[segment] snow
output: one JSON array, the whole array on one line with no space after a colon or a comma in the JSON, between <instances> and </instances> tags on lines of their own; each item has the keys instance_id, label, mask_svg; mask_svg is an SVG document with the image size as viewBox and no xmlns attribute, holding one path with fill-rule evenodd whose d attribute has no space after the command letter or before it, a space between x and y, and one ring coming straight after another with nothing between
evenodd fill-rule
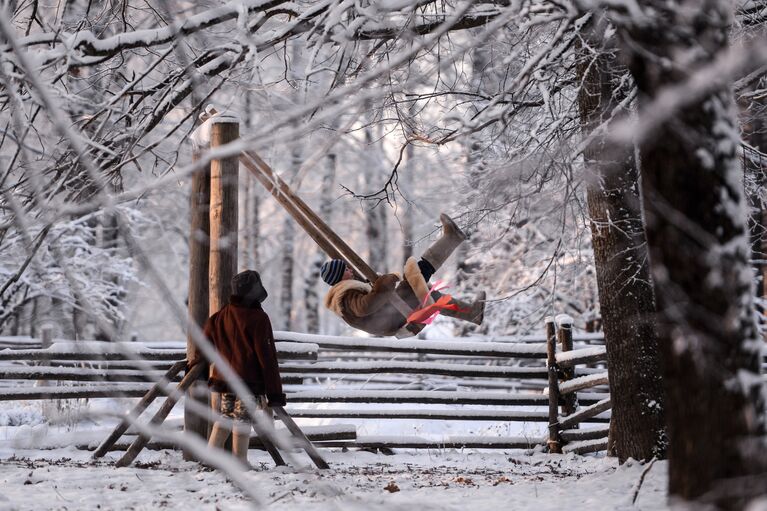
<instances>
[{"instance_id":1,"label":"snow","mask_svg":"<svg viewBox=\"0 0 767 511\"><path fill-rule=\"evenodd\" d=\"M375 348L384 351L417 352L429 351L437 353L516 357L545 358L546 354L546 345L516 344L493 342L473 342L454 339L441 341L422 340L418 339L410 340L391 338L331 337L288 332L280 332L279 338L287 341L304 342L312 342L323 348L337 347L342 348Z\"/></svg>"},{"instance_id":2,"label":"snow","mask_svg":"<svg viewBox=\"0 0 767 511\"><path fill-rule=\"evenodd\" d=\"M96 356L101 355L122 355L126 357L146 357L154 359L175 360L183 360L186 355L185 345L180 345L176 348L169 343L156 346L134 342L70 341L56 341L49 347L45 349L32 349L26 350L6 348L0 351L0 360L12 360L31 359L40 354L46 354L50 357L84 355ZM275 342L278 354L285 356L314 357L319 349L317 344L293 342Z\"/></svg>"},{"instance_id":3,"label":"snow","mask_svg":"<svg viewBox=\"0 0 767 511\"><path fill-rule=\"evenodd\" d=\"M332 467L329 471L277 469L265 453L251 450L249 460L256 470L245 473L243 478L272 510L310 509L315 510L465 510L469 501L477 509L514 509L557 510L569 508L597 511L619 509L665 510L667 462L656 462L643 481L635 505L630 505L638 482L646 466L631 461L619 467L614 459L592 456L532 454L527 456L518 451L494 451L439 449L424 451L400 450L389 456L354 450L348 452L322 449L322 453ZM0 447L0 509L143 509L172 508L240 510L254 507L223 474L183 460L178 451L143 452L139 458L139 467L113 468L115 454L102 461L89 460L90 453L67 448L47 452L19 449L15 453Z\"/></svg>"},{"instance_id":4,"label":"snow","mask_svg":"<svg viewBox=\"0 0 767 511\"><path fill-rule=\"evenodd\" d=\"M605 372L596 374L583 376L572 379L559 384L559 389L561 393L567 393L572 391L591 387L608 383L608 374ZM548 388L544 389L544 393L548 392Z\"/></svg>"},{"instance_id":5,"label":"snow","mask_svg":"<svg viewBox=\"0 0 767 511\"><path fill-rule=\"evenodd\" d=\"M556 361L559 363L569 361L579 360L580 358L593 357L606 356L606 348L603 346L597 346L597 347L574 350L566 352L560 352L556 354Z\"/></svg>"}]
</instances>

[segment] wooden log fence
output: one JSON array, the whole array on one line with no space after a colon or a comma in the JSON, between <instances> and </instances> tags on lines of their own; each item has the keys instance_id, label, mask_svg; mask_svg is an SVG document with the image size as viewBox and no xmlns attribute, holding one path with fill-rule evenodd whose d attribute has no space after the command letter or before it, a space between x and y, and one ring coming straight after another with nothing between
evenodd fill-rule
<instances>
[{"instance_id":1,"label":"wooden log fence","mask_svg":"<svg viewBox=\"0 0 767 511\"><path fill-rule=\"evenodd\" d=\"M605 347L597 346L568 350L567 333L573 340L571 325L559 317L546 323L547 343L482 342L478 339L434 341L346 338L278 332L276 338L290 408L285 412L297 419L489 421L496 422L547 422L549 432L545 443L552 452L585 452L605 442L609 394L594 389L607 383L605 368L582 368L587 364L604 364ZM6 387L0 395L0 400L117 397L143 397L163 374L170 383L163 386L162 395L176 388L178 364L185 352L181 343L162 343L158 349L142 343L130 343L129 348L94 342L55 341L48 349L29 349L30 342L20 343L21 349L0 350L0 380L15 382L40 380L88 383L84 386ZM510 449L531 446L541 440L526 438L453 438L434 441L422 438L361 437L352 438L327 438L315 445L321 447L451 448L455 446ZM116 438L124 445L127 420ZM576 409L566 408L570 396L577 396ZM141 439L139 447L166 445ZM83 362L107 367L70 367ZM584 422L591 423L587 429L576 429ZM30 365L43 360L51 366ZM117 447L108 446L101 449L100 454ZM166 414L173 405L169 402L164 408ZM132 461L129 452L123 464ZM443 357L436 361L428 357Z\"/></svg>"},{"instance_id":2,"label":"wooden log fence","mask_svg":"<svg viewBox=\"0 0 767 511\"><path fill-rule=\"evenodd\" d=\"M549 398L548 436L547 442L550 452L573 452L582 454L606 449L609 428L599 428L579 429L580 424L602 414L610 409L610 398L598 393L578 394L579 391L607 384L608 379L606 370L576 377L575 365L582 364L606 363L606 351L604 346L576 350L572 350L573 342L572 330L573 320L569 316L561 315L554 318L547 318L546 323L548 354L547 362L549 373L547 393ZM561 403L562 412L560 416L556 403ZM556 353L557 344L561 346L562 352ZM579 408L579 402L590 406Z\"/></svg>"}]
</instances>

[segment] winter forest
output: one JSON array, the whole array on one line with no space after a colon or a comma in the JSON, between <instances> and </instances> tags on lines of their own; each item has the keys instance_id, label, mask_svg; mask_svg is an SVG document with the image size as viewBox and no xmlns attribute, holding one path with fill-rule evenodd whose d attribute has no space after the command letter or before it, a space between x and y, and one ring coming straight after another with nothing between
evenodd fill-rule
<instances>
[{"instance_id":1,"label":"winter forest","mask_svg":"<svg viewBox=\"0 0 767 511\"><path fill-rule=\"evenodd\" d=\"M757 0L231 0L2 0L0 23L0 509L147 509L197 506L203 509L560 509L767 509L767 380L764 375L767 320L767 3ZM234 355L219 344L235 342L208 317L237 307L268 318L264 335L241 330L248 353ZM267 296L240 308L236 274L255 269ZM353 314L341 288L384 304ZM363 327L381 318L386 306L401 320L391 332Z\"/></svg>"}]
</instances>

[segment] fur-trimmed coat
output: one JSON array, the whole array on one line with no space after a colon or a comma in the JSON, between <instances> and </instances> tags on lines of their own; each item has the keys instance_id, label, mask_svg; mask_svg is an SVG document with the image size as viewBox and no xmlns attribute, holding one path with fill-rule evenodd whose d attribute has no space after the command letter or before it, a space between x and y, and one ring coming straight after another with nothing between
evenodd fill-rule
<instances>
[{"instance_id":1,"label":"fur-trimmed coat","mask_svg":"<svg viewBox=\"0 0 767 511\"><path fill-rule=\"evenodd\" d=\"M394 274L382 275L372 284L355 280L343 280L330 288L324 300L325 306L335 313L351 326L377 336L394 336L406 323L406 318L390 304L389 295L396 292L411 308L417 309L428 294L428 286L415 260L412 256L406 263L404 269L404 279L397 284L399 277Z\"/></svg>"}]
</instances>

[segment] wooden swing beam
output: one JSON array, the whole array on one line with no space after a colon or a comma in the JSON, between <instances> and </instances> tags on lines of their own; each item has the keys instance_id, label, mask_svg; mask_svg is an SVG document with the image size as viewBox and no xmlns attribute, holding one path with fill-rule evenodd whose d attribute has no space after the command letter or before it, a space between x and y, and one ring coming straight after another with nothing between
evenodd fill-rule
<instances>
[{"instance_id":1,"label":"wooden swing beam","mask_svg":"<svg viewBox=\"0 0 767 511\"><path fill-rule=\"evenodd\" d=\"M371 282L375 281L379 275L320 218L302 199L292 192L290 188L255 151L244 151L240 156L240 161L250 171L318 245L323 250L333 259L342 259L349 263L355 273ZM413 309L401 298L392 292L390 300L393 306L407 319ZM422 330L424 326L407 322L406 327L411 333L416 334Z\"/></svg>"}]
</instances>

